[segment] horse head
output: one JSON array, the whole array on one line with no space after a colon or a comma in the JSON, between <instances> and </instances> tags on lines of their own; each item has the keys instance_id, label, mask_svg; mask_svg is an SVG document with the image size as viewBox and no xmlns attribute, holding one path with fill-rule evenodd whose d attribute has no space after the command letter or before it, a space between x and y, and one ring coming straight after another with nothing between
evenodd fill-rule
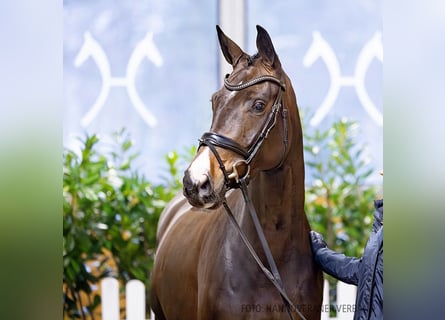
<instances>
[{"instance_id":1,"label":"horse head","mask_svg":"<svg viewBox=\"0 0 445 320\"><path fill-rule=\"evenodd\" d=\"M315 31L312 35L313 40L312 41L311 45L306 53L303 58L303 64L305 67L309 67L324 54L327 45L325 40L324 40L319 32Z\"/></svg>"},{"instance_id":2,"label":"horse head","mask_svg":"<svg viewBox=\"0 0 445 320\"><path fill-rule=\"evenodd\" d=\"M107 57L103 49L99 43L95 40L89 31L84 33L84 41L82 46L75 58L74 65L79 68L87 59L91 57L96 64L99 70L104 81L108 81L111 76L110 65Z\"/></svg>"},{"instance_id":3,"label":"horse head","mask_svg":"<svg viewBox=\"0 0 445 320\"><path fill-rule=\"evenodd\" d=\"M281 64L268 33L261 26L257 26L257 37L256 42L258 53L251 56L246 53L217 27L218 39L223 54L226 60L233 68L232 74L226 76L223 86L212 95L212 104L213 116L210 130L201 137L198 152L185 172L183 180L183 193L191 205L211 209L218 208L223 202L227 191L236 187L240 179L254 179L258 172L274 169L281 165L287 152L288 133L286 105L291 94L290 103L296 104L295 97L289 80L281 68Z\"/></svg>"},{"instance_id":4,"label":"horse head","mask_svg":"<svg viewBox=\"0 0 445 320\"><path fill-rule=\"evenodd\" d=\"M81 48L77 54L75 59L74 64L76 67L80 67L90 56L92 56L95 51L94 48L98 46L97 42L93 39L92 35L88 32L85 32L84 36L84 40L83 44Z\"/></svg>"},{"instance_id":5,"label":"horse head","mask_svg":"<svg viewBox=\"0 0 445 320\"><path fill-rule=\"evenodd\" d=\"M138 67L143 58L147 58L149 60L157 67L161 67L163 64L163 58L153 40L153 33L148 31L143 40L139 42L134 51L131 58L130 57L129 66L133 62Z\"/></svg>"}]
</instances>

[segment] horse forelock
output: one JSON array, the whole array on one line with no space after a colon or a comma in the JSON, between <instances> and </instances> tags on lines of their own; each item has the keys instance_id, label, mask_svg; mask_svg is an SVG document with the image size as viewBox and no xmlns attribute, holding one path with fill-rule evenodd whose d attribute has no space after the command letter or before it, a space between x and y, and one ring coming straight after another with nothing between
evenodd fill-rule
<instances>
[{"instance_id":1,"label":"horse forelock","mask_svg":"<svg viewBox=\"0 0 445 320\"><path fill-rule=\"evenodd\" d=\"M245 54L242 56L240 58L234 66L233 71L229 76L229 81L238 84L238 82L251 80L253 78L262 75L271 75L280 78L282 71L281 67L277 68L270 66L266 61L262 59L261 55L258 52L252 55Z\"/></svg>"}]
</instances>

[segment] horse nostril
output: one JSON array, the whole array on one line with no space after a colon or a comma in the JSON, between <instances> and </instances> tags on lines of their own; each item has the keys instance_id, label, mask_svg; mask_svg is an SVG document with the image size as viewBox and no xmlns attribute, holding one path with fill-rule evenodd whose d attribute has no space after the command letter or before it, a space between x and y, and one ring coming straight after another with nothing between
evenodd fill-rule
<instances>
[{"instance_id":1,"label":"horse nostril","mask_svg":"<svg viewBox=\"0 0 445 320\"><path fill-rule=\"evenodd\" d=\"M205 181L199 186L200 190L204 191L208 191L210 188L210 182L207 180Z\"/></svg>"},{"instance_id":2,"label":"horse nostril","mask_svg":"<svg viewBox=\"0 0 445 320\"><path fill-rule=\"evenodd\" d=\"M200 195L205 196L209 195L211 192L211 185L210 180L207 175L203 175L198 184L199 191Z\"/></svg>"},{"instance_id":3,"label":"horse nostril","mask_svg":"<svg viewBox=\"0 0 445 320\"><path fill-rule=\"evenodd\" d=\"M212 192L212 185L210 180L207 175L201 175L199 179L193 178L188 171L186 171L183 180L183 194L188 197L193 196L205 197L209 196Z\"/></svg>"}]
</instances>

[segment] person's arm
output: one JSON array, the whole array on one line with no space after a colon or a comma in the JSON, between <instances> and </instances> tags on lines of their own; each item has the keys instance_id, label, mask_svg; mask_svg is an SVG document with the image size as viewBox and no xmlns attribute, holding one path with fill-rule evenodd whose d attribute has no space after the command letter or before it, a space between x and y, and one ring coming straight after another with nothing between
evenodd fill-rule
<instances>
[{"instance_id":1,"label":"person's arm","mask_svg":"<svg viewBox=\"0 0 445 320\"><path fill-rule=\"evenodd\" d=\"M315 260L319 265L323 271L343 282L350 284L357 285L358 283L358 271L361 260L360 258L347 257L344 254L338 253L328 248L324 240L322 235L314 231L310 231L310 235L312 247L312 251L314 255Z\"/></svg>"}]
</instances>

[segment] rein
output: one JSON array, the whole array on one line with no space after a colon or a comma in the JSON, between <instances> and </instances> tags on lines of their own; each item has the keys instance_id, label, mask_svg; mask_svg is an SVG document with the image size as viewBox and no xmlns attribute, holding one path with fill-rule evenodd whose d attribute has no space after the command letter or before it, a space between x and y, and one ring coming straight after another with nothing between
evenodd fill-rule
<instances>
[{"instance_id":1,"label":"rein","mask_svg":"<svg viewBox=\"0 0 445 320\"><path fill-rule=\"evenodd\" d=\"M288 142L287 117L287 110L282 102L282 94L285 89L285 85L280 79L267 75L258 77L239 85L230 85L227 74L224 81L225 87L231 91L239 91L259 83L267 81L277 84L280 88L271 110L260 132L247 149L238 144L237 142L225 136L209 132L204 133L199 140L199 147L204 145L209 147L217 160L220 168L223 173L227 189L240 188L260 241L268 263L270 270L264 265L252 246L244 232L239 225L225 199L224 198L223 205L232 223L239 233L242 240L259 267L265 275L278 290L287 310L290 319L294 319L291 310L295 310L302 320L306 320L298 308L292 302L285 291L283 283L269 246L252 202L248 194L247 186L249 180L250 164L260 149L261 146L275 125L277 120L277 115L281 108L283 127L283 153L281 161L275 168L279 168L283 164ZM233 165L233 172L229 174L216 148L217 147L230 150L245 158ZM248 168L247 173L240 177L235 166L240 162L247 164Z\"/></svg>"},{"instance_id":2,"label":"rein","mask_svg":"<svg viewBox=\"0 0 445 320\"><path fill-rule=\"evenodd\" d=\"M250 215L254 223L255 228L268 262L270 270L264 265L252 246L244 232L239 225L225 199L223 205L232 223L238 231L243 242L246 246L259 267L268 279L277 288L284 303L290 319L294 320L291 310L295 310L301 318L301 319L306 320L296 305L292 303L286 292L280 275L269 246L266 239L255 209L248 194L245 177L240 179L240 187Z\"/></svg>"}]
</instances>

